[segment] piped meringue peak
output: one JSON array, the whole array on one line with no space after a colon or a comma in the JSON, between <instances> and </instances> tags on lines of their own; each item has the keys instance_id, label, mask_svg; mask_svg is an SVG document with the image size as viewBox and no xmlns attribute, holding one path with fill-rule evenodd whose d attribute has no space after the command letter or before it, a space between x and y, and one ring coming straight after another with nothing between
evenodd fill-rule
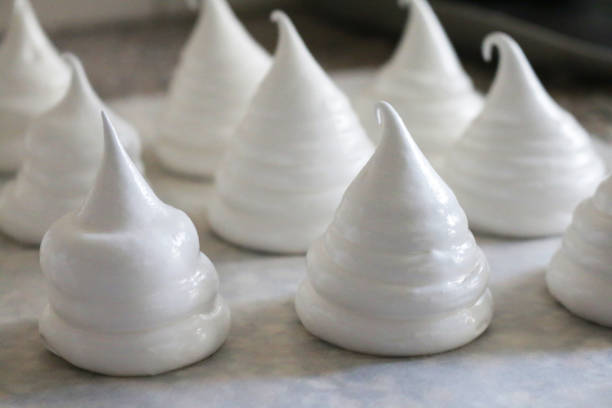
<instances>
[{"instance_id":1,"label":"piped meringue peak","mask_svg":"<svg viewBox=\"0 0 612 408\"><path fill-rule=\"evenodd\" d=\"M230 324L229 308L218 293L218 277L212 262L200 251L197 231L186 214L160 201L151 190L125 152L108 118L104 114L105 146L104 159L94 187L80 211L73 211L55 222L43 239L40 258L42 271L48 282L49 304L44 310L39 323L40 332L49 350L78 367L108 375L153 375L193 363L208 356L218 349L227 337Z\"/></svg>"},{"instance_id":2,"label":"piped meringue peak","mask_svg":"<svg viewBox=\"0 0 612 408\"><path fill-rule=\"evenodd\" d=\"M182 53L181 59L171 82L166 109L160 124L160 131L155 145L158 156L165 167L176 172L193 176L208 177L212 176L225 150L227 141L244 114L249 102L270 64L270 57L252 38L237 19L225 0L204 0L198 22Z\"/></svg>"},{"instance_id":3,"label":"piped meringue peak","mask_svg":"<svg viewBox=\"0 0 612 408\"><path fill-rule=\"evenodd\" d=\"M88 195L76 217L84 227L93 229L116 228L128 224L136 224L145 225L152 221L149 217L150 213L156 211L164 211L160 208L165 206L156 196L130 159L122 146L112 125L107 115L103 112L104 143L105 149L102 164L96 178L93 188ZM146 207L151 211L143 211Z\"/></svg>"},{"instance_id":4,"label":"piped meringue peak","mask_svg":"<svg viewBox=\"0 0 612 408\"><path fill-rule=\"evenodd\" d=\"M347 99L328 77L311 55L288 17L280 11L275 11L271 18L278 24L279 38L273 64L259 87L245 116L233 137L226 156L216 175L214 196L209 209L209 218L212 229L219 235L229 241L246 247L273 252L298 253L306 251L311 242L325 231L347 185L367 160L373 149Z\"/></svg>"},{"instance_id":5,"label":"piped meringue peak","mask_svg":"<svg viewBox=\"0 0 612 408\"><path fill-rule=\"evenodd\" d=\"M429 4L424 0L402 0L399 5L410 5L410 16L399 44L390 60L383 66L373 79L355 99L355 105L362 121L371 138L377 142L379 134L372 112L374 106L380 99L387 100L395 106L401 116L409 125L414 139L431 162L437 167L443 154L457 138L461 132L477 114L482 105L482 98L474 89L471 81L463 69L452 46Z\"/></svg>"},{"instance_id":6,"label":"piped meringue peak","mask_svg":"<svg viewBox=\"0 0 612 408\"><path fill-rule=\"evenodd\" d=\"M298 289L295 303L298 316L308 331L329 342L354 351L390 356L417 355L441 352L464 345L479 336L489 326L493 309L492 296L487 288L489 266L468 227L466 217L453 194L431 166L409 134L396 111L387 103L382 102L377 107L383 123L382 138L374 154L348 188L331 224L324 235L313 243L307 254L307 276Z\"/></svg>"},{"instance_id":7,"label":"piped meringue peak","mask_svg":"<svg viewBox=\"0 0 612 408\"><path fill-rule=\"evenodd\" d=\"M70 72L43 31L28 0L15 0L9 25L0 48L0 171L16 171L21 163L24 147L24 138L27 127L31 120L55 104L63 95L69 83Z\"/></svg>"},{"instance_id":8,"label":"piped meringue peak","mask_svg":"<svg viewBox=\"0 0 612 408\"><path fill-rule=\"evenodd\" d=\"M26 149L24 153L24 160L15 180L8 182L0 194L0 229L6 234L17 240L30 244L38 244L51 224L63 215L80 207L83 201L93 184L103 153L103 138L102 129L99 125L99 111L105 107L91 87L81 64L75 56L66 53L64 60L72 71L70 86L62 99L52 108L33 121L26 136ZM122 135L122 139L131 155L142 166L140 159L140 140L136 131L127 123L109 111Z\"/></svg>"},{"instance_id":9,"label":"piped meringue peak","mask_svg":"<svg viewBox=\"0 0 612 408\"><path fill-rule=\"evenodd\" d=\"M493 48L497 49L499 57L498 68L492 86L487 94L483 114L488 110L494 110L506 109L511 101L521 101L521 104L513 104L514 111L520 109L520 114L524 121L542 121L542 116L546 117L555 118L566 114L546 91L534 72L520 46L507 34L500 32L494 32L486 36L482 44L482 52L484 60L489 62L492 60Z\"/></svg>"},{"instance_id":10,"label":"piped meringue peak","mask_svg":"<svg viewBox=\"0 0 612 408\"><path fill-rule=\"evenodd\" d=\"M546 279L549 290L555 298L574 314L599 324L612 327L612 272L610 268L612 261L612 207L612 177L608 177L600 185L593 196L580 203L574 213L572 222L564 234L561 247L553 257L547 272Z\"/></svg>"},{"instance_id":11,"label":"piped meringue peak","mask_svg":"<svg viewBox=\"0 0 612 408\"><path fill-rule=\"evenodd\" d=\"M532 237L559 234L569 225L574 208L580 201L592 194L605 173L604 164L593 149L589 136L576 120L549 96L534 73L519 46L511 37L502 33L491 33L483 41L483 56L490 61L493 47L499 49L499 61L496 75L481 112L470 125L445 159L444 176L464 207L473 229L495 234L520 237Z\"/></svg>"}]
</instances>

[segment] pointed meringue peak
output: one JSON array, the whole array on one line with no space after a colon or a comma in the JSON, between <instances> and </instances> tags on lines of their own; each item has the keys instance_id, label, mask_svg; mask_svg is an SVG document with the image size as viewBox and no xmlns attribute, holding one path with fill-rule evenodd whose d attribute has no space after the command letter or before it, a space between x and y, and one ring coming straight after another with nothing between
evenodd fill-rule
<instances>
[{"instance_id":1,"label":"pointed meringue peak","mask_svg":"<svg viewBox=\"0 0 612 408\"><path fill-rule=\"evenodd\" d=\"M382 168L389 178L401 180L407 175L417 182L425 179L429 182L443 183L413 139L396 110L387 102L381 101L376 104L376 113L382 131L382 135L376 151L367 166L376 166Z\"/></svg>"},{"instance_id":2,"label":"pointed meringue peak","mask_svg":"<svg viewBox=\"0 0 612 408\"><path fill-rule=\"evenodd\" d=\"M410 6L410 15L400 43L392 59L392 63L399 64L405 69L412 69L421 72L428 72L433 75L463 75L463 70L455 52L443 28L431 7L425 0L398 0L399 7Z\"/></svg>"},{"instance_id":3,"label":"pointed meringue peak","mask_svg":"<svg viewBox=\"0 0 612 408\"><path fill-rule=\"evenodd\" d=\"M28 0L14 0L11 18L2 49L5 58L14 58L32 62L37 60L38 58L47 57L51 54L55 54L55 49L46 36L38 20L35 12Z\"/></svg>"},{"instance_id":4,"label":"pointed meringue peak","mask_svg":"<svg viewBox=\"0 0 612 408\"><path fill-rule=\"evenodd\" d=\"M163 205L154 193L125 151L110 120L106 114L102 111L102 119L104 130L104 157L93 188L90 192L77 216L81 223L88 227L105 230L115 227L119 227L142 220L147 220L152 210Z\"/></svg>"},{"instance_id":5,"label":"pointed meringue peak","mask_svg":"<svg viewBox=\"0 0 612 408\"><path fill-rule=\"evenodd\" d=\"M277 24L279 33L277 45L274 57L274 67L283 63L288 64L292 64L297 68L302 68L306 69L309 67L315 68L320 74L324 74L323 70L316 61L301 38L290 18L283 12L279 10L275 10L270 14L270 19Z\"/></svg>"},{"instance_id":6,"label":"pointed meringue peak","mask_svg":"<svg viewBox=\"0 0 612 408\"><path fill-rule=\"evenodd\" d=\"M202 48L204 43L211 50L227 49L226 53L231 53L232 50L244 53L249 52L244 57L247 62L249 58L267 59L268 56L266 52L250 35L233 12L226 0L203 0L200 8L197 27L190 41L193 42L196 48ZM251 55L255 53L259 55Z\"/></svg>"},{"instance_id":7,"label":"pointed meringue peak","mask_svg":"<svg viewBox=\"0 0 612 408\"><path fill-rule=\"evenodd\" d=\"M499 57L498 66L493 84L487 95L486 104L504 104L513 103L517 108L521 107L524 111L532 116L537 116L544 113L553 114L557 113L560 109L548 94L537 77L522 50L513 38L503 32L493 32L486 36L482 45L483 58L487 61L492 61L492 48L497 48Z\"/></svg>"},{"instance_id":8,"label":"pointed meringue peak","mask_svg":"<svg viewBox=\"0 0 612 408\"><path fill-rule=\"evenodd\" d=\"M68 91L63 100L64 103L69 102L74 102L80 105L82 104L83 100L92 101L95 103L101 104L99 97L93 89L89 81L86 73L81 62L78 57L71 53L62 53L62 58L71 70L71 79Z\"/></svg>"},{"instance_id":9,"label":"pointed meringue peak","mask_svg":"<svg viewBox=\"0 0 612 408\"><path fill-rule=\"evenodd\" d=\"M203 20L205 25L209 25L221 28L229 27L238 25L239 26L237 18L228 4L226 0L203 0L200 9L200 16Z\"/></svg>"}]
</instances>

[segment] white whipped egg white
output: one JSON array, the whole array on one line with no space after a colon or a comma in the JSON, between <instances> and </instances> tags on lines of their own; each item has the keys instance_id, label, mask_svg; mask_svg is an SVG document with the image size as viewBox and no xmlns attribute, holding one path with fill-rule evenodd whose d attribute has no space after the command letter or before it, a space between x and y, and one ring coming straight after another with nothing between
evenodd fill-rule
<instances>
[{"instance_id":1,"label":"white whipped egg white","mask_svg":"<svg viewBox=\"0 0 612 408\"><path fill-rule=\"evenodd\" d=\"M546 279L549 290L553 296L574 314L599 324L612 327L612 177L608 177L600 185L593 196L580 203L574 213L572 222L564 234L561 247L553 257L547 272Z\"/></svg>"},{"instance_id":2,"label":"white whipped egg white","mask_svg":"<svg viewBox=\"0 0 612 408\"><path fill-rule=\"evenodd\" d=\"M206 256L200 252L198 234L187 214L160 201L153 192L124 150L108 118L104 115L105 145L104 158L94 186L81 208L66 215L54 223L43 239L40 258L42 271L48 282L49 304L45 309L39 323L42 337L51 351L78 367L108 375L153 375L193 363L208 356L218 349L227 337L230 323L230 310L218 293L218 279L214 266Z\"/></svg>"},{"instance_id":3,"label":"white whipped egg white","mask_svg":"<svg viewBox=\"0 0 612 408\"><path fill-rule=\"evenodd\" d=\"M16 240L30 244L39 244L44 234L53 222L68 212L79 208L86 195L93 185L103 152L103 140L102 129L99 125L99 111L106 108L90 85L80 61L73 55L68 54L63 58L72 71L71 81L68 90L60 101L52 108L33 120L27 132L24 159L16 178L5 185L0 194L0 230ZM141 147L138 133L127 123L109 110L109 113L122 135L122 141L133 158L141 167L140 154Z\"/></svg>"},{"instance_id":4,"label":"white whipped egg white","mask_svg":"<svg viewBox=\"0 0 612 408\"><path fill-rule=\"evenodd\" d=\"M426 0L402 0L400 4L410 4L410 16L399 44L390 60L379 70L374 78L353 101L361 120L372 139L377 141L379 136L378 127L372 112L376 103L380 100L386 100L390 102L409 126L412 136L433 165L437 167L443 155L479 111L482 105L482 98L474 88L470 79L463 69L459 60L437 17Z\"/></svg>"},{"instance_id":5,"label":"white whipped egg white","mask_svg":"<svg viewBox=\"0 0 612 408\"><path fill-rule=\"evenodd\" d=\"M298 316L308 331L329 342L354 351L391 356L428 354L445 351L466 344L480 335L489 326L493 309L492 296L487 288L489 269L487 261L469 229L466 217L452 192L433 169L405 128L398 114L389 104L382 102L377 109L384 127L382 138L373 156L349 186L331 224L323 236L313 243L307 254L307 276L298 289L295 303Z\"/></svg>"},{"instance_id":6,"label":"white whipped egg white","mask_svg":"<svg viewBox=\"0 0 612 408\"><path fill-rule=\"evenodd\" d=\"M157 154L163 165L173 171L192 176L211 177L224 153L228 139L234 131L248 106L251 98L270 65L270 57L252 38L238 20L225 0L203 0L197 24L182 53L181 58L170 85L167 104L161 120L159 134L155 144Z\"/></svg>"},{"instance_id":7,"label":"white whipped egg white","mask_svg":"<svg viewBox=\"0 0 612 408\"><path fill-rule=\"evenodd\" d=\"M499 61L496 75L481 112L450 151L445 160L444 177L452 188L466 212L473 229L493 234L521 237L530 237L560 234L569 224L573 210L580 201L592 194L605 173L604 165L593 149L589 136L574 118L551 98L540 83L519 46L511 37L502 33L491 33L483 41L483 54L486 60L491 60L493 46L499 50Z\"/></svg>"},{"instance_id":8,"label":"white whipped egg white","mask_svg":"<svg viewBox=\"0 0 612 408\"><path fill-rule=\"evenodd\" d=\"M0 171L5 172L15 171L19 168L24 148L24 139L27 127L32 119L51 107L61 99L69 85L70 71L40 26L33 8L28 0L14 0L11 17L0 48Z\"/></svg>"},{"instance_id":9,"label":"white whipped egg white","mask_svg":"<svg viewBox=\"0 0 612 408\"><path fill-rule=\"evenodd\" d=\"M214 231L226 240L245 247L273 252L294 253L305 252L312 241L323 233L329 223L347 185L367 160L373 149L346 97L335 85L311 55L288 17L283 12L275 11L271 17L279 26L279 38L273 64L259 87L245 116L231 140L227 154L216 175L214 196L209 209L209 220Z\"/></svg>"}]
</instances>

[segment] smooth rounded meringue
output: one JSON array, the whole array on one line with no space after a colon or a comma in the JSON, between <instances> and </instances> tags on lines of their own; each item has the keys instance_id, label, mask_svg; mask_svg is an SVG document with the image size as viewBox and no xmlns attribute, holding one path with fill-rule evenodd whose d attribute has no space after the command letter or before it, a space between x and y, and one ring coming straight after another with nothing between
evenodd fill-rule
<instances>
[{"instance_id":1,"label":"smooth rounded meringue","mask_svg":"<svg viewBox=\"0 0 612 408\"><path fill-rule=\"evenodd\" d=\"M24 160L15 180L7 183L0 194L0 229L8 235L20 241L31 244L38 244L47 230L53 222L65 214L80 207L83 200L93 185L103 153L102 129L99 125L100 109L107 109L92 89L80 63L74 55L66 54L65 60L72 70L72 79L68 90L62 100L52 108L34 120L27 133ZM109 112L122 136L122 141L135 161L140 164L140 140L136 131L127 123L114 114Z\"/></svg>"},{"instance_id":2,"label":"smooth rounded meringue","mask_svg":"<svg viewBox=\"0 0 612 408\"><path fill-rule=\"evenodd\" d=\"M49 305L45 309L39 323L41 334L49 350L78 367L108 375L153 375L193 363L208 356L218 349L227 337L230 324L230 310L218 292L218 277L212 262L200 251L198 234L192 222L185 213L160 201L138 171L122 147L108 118L103 114L105 150L103 161L94 186L80 210L69 213L53 224L43 239L40 258L42 271L48 282Z\"/></svg>"},{"instance_id":3,"label":"smooth rounded meringue","mask_svg":"<svg viewBox=\"0 0 612 408\"><path fill-rule=\"evenodd\" d=\"M572 222L564 234L561 248L553 257L546 276L548 287L553 296L574 314L597 323L612 327L612 177L608 177L598 188L593 197L587 199L577 206Z\"/></svg>"},{"instance_id":4,"label":"smooth rounded meringue","mask_svg":"<svg viewBox=\"0 0 612 408\"><path fill-rule=\"evenodd\" d=\"M0 172L16 171L21 163L24 147L24 138L27 127L32 119L51 107L61 99L67 89L70 79L70 72L43 31L28 0L14 0L11 19L0 49Z\"/></svg>"},{"instance_id":5,"label":"smooth rounded meringue","mask_svg":"<svg viewBox=\"0 0 612 408\"><path fill-rule=\"evenodd\" d=\"M205 0L196 26L185 48L171 83L166 107L155 147L162 164L171 170L188 175L209 177L213 175L225 150L227 142L245 112L257 86L263 78L270 64L270 57L252 38L238 20L224 0Z\"/></svg>"},{"instance_id":6,"label":"smooth rounded meringue","mask_svg":"<svg viewBox=\"0 0 612 408\"><path fill-rule=\"evenodd\" d=\"M439 21L426 0L401 0L400 4L411 4L410 15L401 40L392 57L379 71L371 82L354 100L355 106L365 128L372 139L377 142L379 134L374 116L372 112L376 103L380 100L386 100L393 104L401 116L409 125L411 133L419 147L436 168L444 154L482 107L482 96L474 89L470 79L463 69L459 60Z\"/></svg>"},{"instance_id":7,"label":"smooth rounded meringue","mask_svg":"<svg viewBox=\"0 0 612 408\"><path fill-rule=\"evenodd\" d=\"M483 41L483 54L486 61L491 59L493 46L497 47L499 54L498 70L482 111L466 130L446 158L443 174L465 210L473 229L494 234L522 237L542 236L562 233L570 222L573 210L580 201L592 194L605 172L604 164L594 151L589 136L573 117L559 106L547 93L536 76L519 46L511 37L502 33L491 33Z\"/></svg>"},{"instance_id":8,"label":"smooth rounded meringue","mask_svg":"<svg viewBox=\"0 0 612 408\"><path fill-rule=\"evenodd\" d=\"M371 154L372 146L345 96L331 81L309 52L288 17L282 12L274 11L271 18L279 25L279 40L273 64L258 90L244 119L233 136L226 156L216 176L215 193L209 208L210 225L215 232L229 241L243 246L265 251L295 253L305 252L312 241L323 233L329 223L346 187Z\"/></svg>"},{"instance_id":9,"label":"smooth rounded meringue","mask_svg":"<svg viewBox=\"0 0 612 408\"><path fill-rule=\"evenodd\" d=\"M437 174L410 136L397 113L389 104L382 102L377 109L384 127L381 141L372 157L348 188L331 224L325 234L312 245L307 254L307 276L298 289L295 303L298 316L308 331L329 342L354 351L391 356L428 354L444 351L464 345L479 336L490 324L493 308L492 297L487 287L489 270L487 261L469 229L465 215L452 192Z\"/></svg>"}]
</instances>

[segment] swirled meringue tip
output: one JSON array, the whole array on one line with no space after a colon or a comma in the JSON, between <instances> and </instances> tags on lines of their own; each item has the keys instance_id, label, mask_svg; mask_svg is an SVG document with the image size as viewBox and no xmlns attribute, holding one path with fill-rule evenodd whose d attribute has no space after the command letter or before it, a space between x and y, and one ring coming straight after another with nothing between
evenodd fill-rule
<instances>
[{"instance_id":1,"label":"swirled meringue tip","mask_svg":"<svg viewBox=\"0 0 612 408\"><path fill-rule=\"evenodd\" d=\"M493 46L499 50L499 61L496 75L481 112L469 126L445 158L444 177L454 191L466 212L473 228L483 232L516 237L534 237L561 234L570 223L573 210L580 201L592 194L606 172L604 164L592 147L589 135L573 117L559 106L546 92L534 73L519 46L511 37L502 33L491 33L483 41L483 57L491 60Z\"/></svg>"},{"instance_id":2,"label":"swirled meringue tip","mask_svg":"<svg viewBox=\"0 0 612 408\"><path fill-rule=\"evenodd\" d=\"M279 38L273 63L258 89L245 115L233 136L226 155L215 177L215 192L209 208L209 219L211 227L219 236L234 244L262 251L286 253L304 253L312 241L323 233L329 223L346 187L371 155L373 147L362 128L346 97L332 82L310 54L290 20L284 13L277 11L272 14L272 20L278 24Z\"/></svg>"},{"instance_id":3,"label":"swirled meringue tip","mask_svg":"<svg viewBox=\"0 0 612 408\"><path fill-rule=\"evenodd\" d=\"M69 71L58 55L54 47L48 39L39 24L33 9L28 0L15 0L9 25L0 48L0 172L11 172L17 170L21 163L24 147L24 138L27 127L32 119L52 106L61 98L66 89L69 79Z\"/></svg>"},{"instance_id":4,"label":"swirled meringue tip","mask_svg":"<svg viewBox=\"0 0 612 408\"><path fill-rule=\"evenodd\" d=\"M80 210L69 213L53 224L43 239L40 256L41 268L48 284L49 303L39 321L40 332L48 349L78 367L108 375L152 375L189 365L210 355L220 347L227 337L230 324L230 310L218 292L218 277L213 264L200 250L197 230L184 212L160 202L124 150L108 117L103 114L105 151L104 158L94 187Z\"/></svg>"},{"instance_id":5,"label":"swirled meringue tip","mask_svg":"<svg viewBox=\"0 0 612 408\"><path fill-rule=\"evenodd\" d=\"M436 353L459 347L475 339L487 328L492 318L493 304L488 285L489 265L469 229L465 215L451 191L437 174L410 136L398 114L389 103L382 102L376 105L383 127L381 140L373 156L348 188L331 224L323 236L314 242L307 254L307 275L297 291L295 303L297 314L308 331L324 340L350 350L377 355L402 356Z\"/></svg>"},{"instance_id":6,"label":"swirled meringue tip","mask_svg":"<svg viewBox=\"0 0 612 408\"><path fill-rule=\"evenodd\" d=\"M65 54L64 59L72 72L71 82L63 98L53 107L33 120L26 135L27 147L24 153L23 164L18 173L16 179L8 183L0 194L0 229L7 235L21 242L29 244L39 244L52 223L68 212L78 209L94 183L97 171L103 155L103 135L99 113L104 106L91 87L78 59L70 54ZM137 133L129 124L112 114L122 134L122 139L140 168L142 164L140 158L140 141Z\"/></svg>"},{"instance_id":7,"label":"swirled meringue tip","mask_svg":"<svg viewBox=\"0 0 612 408\"><path fill-rule=\"evenodd\" d=\"M198 21L182 53L182 57L171 81L166 109L161 119L159 135L154 146L161 162L167 169L181 174L200 177L212 177L225 150L227 141L244 114L250 100L270 65L270 56L253 39L238 20L225 0L206 0L202 6Z\"/></svg>"},{"instance_id":8,"label":"swirled meringue tip","mask_svg":"<svg viewBox=\"0 0 612 408\"><path fill-rule=\"evenodd\" d=\"M400 41L392 57L379 71L374 78L355 98L354 103L361 120L373 141L378 141L379 133L371 111L379 100L387 100L392 103L402 117L411 127L411 132L418 145L437 169L444 153L459 136L461 132L478 113L482 105L482 99L479 93L474 89L441 25L428 3L424 0L403 0L398 2L401 6L410 5L410 15Z\"/></svg>"},{"instance_id":9,"label":"swirled meringue tip","mask_svg":"<svg viewBox=\"0 0 612 408\"><path fill-rule=\"evenodd\" d=\"M612 245L609 238L612 233L612 177L609 177L600 184L593 197L586 199L575 210L572 222L564 234L561 247L552 259L547 272L546 279L550 293L563 305L574 314L588 320L612 328L612 272L610 268L612 261Z\"/></svg>"}]
</instances>

